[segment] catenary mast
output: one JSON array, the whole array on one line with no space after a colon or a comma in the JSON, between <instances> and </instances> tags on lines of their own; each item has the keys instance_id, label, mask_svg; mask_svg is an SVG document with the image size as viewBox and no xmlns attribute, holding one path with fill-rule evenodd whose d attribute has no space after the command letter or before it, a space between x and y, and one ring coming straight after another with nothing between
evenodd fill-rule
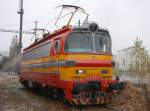
<instances>
[{"instance_id":1,"label":"catenary mast","mask_svg":"<svg viewBox=\"0 0 150 111\"><path fill-rule=\"evenodd\" d=\"M23 0L20 0L19 9L18 13L20 16L20 21L19 34L19 40L18 53L19 55L21 53L22 45L22 36L23 22L23 16L24 12L23 5Z\"/></svg>"}]
</instances>

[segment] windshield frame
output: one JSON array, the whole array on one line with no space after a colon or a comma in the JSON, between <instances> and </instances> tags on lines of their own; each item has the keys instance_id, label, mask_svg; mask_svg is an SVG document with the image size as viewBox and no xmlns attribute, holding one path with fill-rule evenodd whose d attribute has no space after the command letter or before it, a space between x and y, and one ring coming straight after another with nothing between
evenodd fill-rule
<instances>
[{"instance_id":1,"label":"windshield frame","mask_svg":"<svg viewBox=\"0 0 150 111\"><path fill-rule=\"evenodd\" d=\"M107 35L110 39L111 45L110 43L111 47L110 45L111 49L109 52L99 52L101 53L97 52L96 53L95 47L95 34L98 34L105 35L107 34L103 34L97 31L98 32L93 33L90 31L86 31L80 30L82 31L79 30L77 31L72 31L68 34L66 36L64 40L64 44L63 51L65 54L90 54L103 55L112 55L112 43L111 38L108 32L108 35ZM72 35L74 33L91 33L92 37L92 39L94 39L93 41L92 41L94 46L92 51L90 52L69 52L65 51L65 47L67 40L67 39L71 33ZM94 37L93 36L94 34Z\"/></svg>"}]
</instances>

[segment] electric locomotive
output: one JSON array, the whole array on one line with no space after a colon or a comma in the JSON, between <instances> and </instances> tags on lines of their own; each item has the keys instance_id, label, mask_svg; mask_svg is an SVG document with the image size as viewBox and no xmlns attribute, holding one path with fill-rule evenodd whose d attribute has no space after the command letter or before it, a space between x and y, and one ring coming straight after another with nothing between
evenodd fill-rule
<instances>
[{"instance_id":1,"label":"electric locomotive","mask_svg":"<svg viewBox=\"0 0 150 111\"><path fill-rule=\"evenodd\" d=\"M76 105L101 104L105 104L110 102L112 93L123 89L123 83L119 82L116 80L112 80L112 72L113 64L111 46L111 38L108 30L101 29L97 23L93 22L88 22L88 21L76 26L67 25L53 33L45 34L42 39L36 41L32 44L23 50L22 56L22 60L20 74L20 81L24 86L32 88L37 88L41 87L47 90L50 96L58 98L62 98L67 101L71 104ZM77 11L80 7L75 6L70 6L71 8L74 7ZM68 5L64 5L64 7L69 7Z\"/></svg>"}]
</instances>

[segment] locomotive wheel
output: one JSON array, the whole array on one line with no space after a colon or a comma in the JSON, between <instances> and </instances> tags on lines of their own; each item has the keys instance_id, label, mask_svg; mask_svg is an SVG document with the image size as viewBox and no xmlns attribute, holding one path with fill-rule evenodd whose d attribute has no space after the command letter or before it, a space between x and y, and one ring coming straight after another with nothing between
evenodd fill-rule
<instances>
[{"instance_id":1,"label":"locomotive wheel","mask_svg":"<svg viewBox=\"0 0 150 111\"><path fill-rule=\"evenodd\" d=\"M46 94L50 99L55 100L59 100L64 102L65 100L66 102L65 98L64 93L62 89L58 89L49 87L47 88L46 89Z\"/></svg>"},{"instance_id":2,"label":"locomotive wheel","mask_svg":"<svg viewBox=\"0 0 150 111\"><path fill-rule=\"evenodd\" d=\"M45 87L41 87L40 90L41 94L47 97L48 95L49 97L48 93L48 89Z\"/></svg>"},{"instance_id":3,"label":"locomotive wheel","mask_svg":"<svg viewBox=\"0 0 150 111\"><path fill-rule=\"evenodd\" d=\"M28 89L29 88L28 81L21 81L21 83L25 89Z\"/></svg>"},{"instance_id":4,"label":"locomotive wheel","mask_svg":"<svg viewBox=\"0 0 150 111\"><path fill-rule=\"evenodd\" d=\"M47 89L47 95L49 99L54 99L52 98L53 96L52 89L49 87Z\"/></svg>"}]
</instances>

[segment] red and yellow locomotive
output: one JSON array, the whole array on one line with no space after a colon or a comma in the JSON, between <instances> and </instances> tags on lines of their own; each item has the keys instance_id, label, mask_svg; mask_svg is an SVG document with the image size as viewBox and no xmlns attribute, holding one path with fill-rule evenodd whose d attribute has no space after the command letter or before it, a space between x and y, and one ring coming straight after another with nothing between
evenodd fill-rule
<instances>
[{"instance_id":1,"label":"red and yellow locomotive","mask_svg":"<svg viewBox=\"0 0 150 111\"><path fill-rule=\"evenodd\" d=\"M99 28L98 24L87 22L80 26L75 27L68 25L54 32L55 33L48 34L38 41L36 41L28 47L23 50L22 59L22 63L20 75L20 82L24 85L33 88L38 86L43 87L50 91L48 91L52 96L54 95L59 98L64 98L71 104L81 105L94 104L100 104L109 103L111 99L111 93L115 90L120 90L123 88L123 84L115 80L112 80L112 68L113 64L112 60L111 43L111 38L109 32L106 30Z\"/></svg>"}]
</instances>

